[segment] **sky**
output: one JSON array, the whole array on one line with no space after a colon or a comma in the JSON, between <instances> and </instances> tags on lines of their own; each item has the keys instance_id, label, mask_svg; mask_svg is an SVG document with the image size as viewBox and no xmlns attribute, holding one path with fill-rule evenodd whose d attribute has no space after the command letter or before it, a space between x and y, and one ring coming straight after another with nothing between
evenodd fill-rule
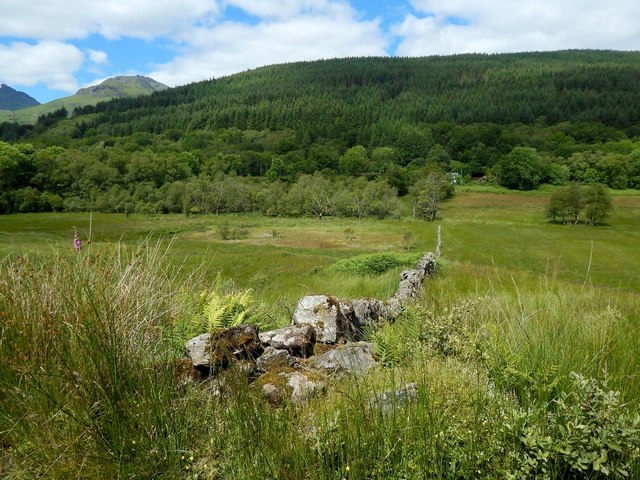
<instances>
[{"instance_id":1,"label":"sky","mask_svg":"<svg viewBox=\"0 0 640 480\"><path fill-rule=\"evenodd\" d=\"M342 57L379 56L417 56L471 53L496 53L579 49L640 50L640 7L636 0L239 0L0 0L0 81L43 102L73 94L80 88L99 83L106 78L117 75L145 75L172 87L202 80L220 77L270 64Z\"/></svg>"}]
</instances>

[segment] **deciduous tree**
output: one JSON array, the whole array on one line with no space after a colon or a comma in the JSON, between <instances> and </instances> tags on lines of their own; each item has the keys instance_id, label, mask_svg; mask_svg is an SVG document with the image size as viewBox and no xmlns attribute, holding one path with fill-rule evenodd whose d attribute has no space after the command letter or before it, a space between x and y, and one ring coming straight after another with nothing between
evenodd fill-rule
<instances>
[{"instance_id":1,"label":"deciduous tree","mask_svg":"<svg viewBox=\"0 0 640 480\"><path fill-rule=\"evenodd\" d=\"M608 216L612 207L612 201L607 189L603 184L593 184L586 189L585 196L585 212L586 222L591 226L601 224L604 219Z\"/></svg>"},{"instance_id":2,"label":"deciduous tree","mask_svg":"<svg viewBox=\"0 0 640 480\"><path fill-rule=\"evenodd\" d=\"M543 170L540 157L536 149L528 147L515 147L510 153L502 158L497 164L496 172L498 176L500 184L511 189L526 190L530 190L535 188L539 185L542 178Z\"/></svg>"},{"instance_id":3,"label":"deciduous tree","mask_svg":"<svg viewBox=\"0 0 640 480\"><path fill-rule=\"evenodd\" d=\"M432 222L435 219L439 210L439 204L442 199L449 198L453 193L453 187L445 174L441 172L431 172L426 178L419 180L411 187L410 192L413 198L413 218L420 217Z\"/></svg>"}]
</instances>

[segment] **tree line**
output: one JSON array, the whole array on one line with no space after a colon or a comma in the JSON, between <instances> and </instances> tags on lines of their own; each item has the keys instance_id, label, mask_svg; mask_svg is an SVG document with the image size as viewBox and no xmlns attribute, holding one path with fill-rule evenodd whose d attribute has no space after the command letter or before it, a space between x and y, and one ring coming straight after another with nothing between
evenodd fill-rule
<instances>
[{"instance_id":1,"label":"tree line","mask_svg":"<svg viewBox=\"0 0 640 480\"><path fill-rule=\"evenodd\" d=\"M59 146L39 147L25 143L0 142L0 213L58 210L81 210L167 212L203 213L248 211L273 212L278 215L313 215L325 209L324 214L385 216L394 210L393 206L384 213L362 212L357 207L351 214L341 201L331 201L331 207L285 208L281 206L257 207L255 199L237 194L235 199L213 209L209 202L185 200L180 192L184 188L194 193L200 184L208 185L205 190L220 190L221 186L209 187L213 183L228 183L230 193L234 184L255 190L260 186L278 192L278 199L305 184L308 192L313 192L307 179L314 178L314 183L331 182L333 190L367 189L378 192L385 185L395 193L378 194L387 199L412 194L427 181L430 173L437 173L459 183L471 181L471 172L460 162L451 159L444 147L435 143L429 150L426 158L415 159L403 166L398 151L392 147L377 147L369 151L362 145L353 146L342 153L335 144L317 144L305 150L296 149L293 132L270 132L240 131L232 129L209 134L187 135L177 138L135 134L98 145L69 148ZM532 147L515 147L482 173L487 181L495 181L509 188L525 190L547 183L560 186L575 182L586 184L601 183L611 188L638 188L640 184L640 144L626 140L599 145L597 151L576 152L567 157L551 158ZM247 200L247 206L234 205L240 198Z\"/></svg>"},{"instance_id":2,"label":"tree line","mask_svg":"<svg viewBox=\"0 0 640 480\"><path fill-rule=\"evenodd\" d=\"M28 144L11 144L0 141L0 212L93 211L149 214L162 213L210 214L251 212L272 216L338 216L383 218L401 214L398 190L383 176L368 177L354 174L361 148L346 153L338 162L346 169L344 174L330 171L301 174L294 179L279 176L276 170L269 169L263 176L240 176L235 172L198 162L194 156L185 153L161 157L142 155L98 155L94 152L81 152L55 147L37 149ZM417 216L434 219L438 205L427 205L423 198L436 196L436 201L451 196L453 187L449 177L435 166L413 171L417 179L407 192L418 206L413 209Z\"/></svg>"}]
</instances>

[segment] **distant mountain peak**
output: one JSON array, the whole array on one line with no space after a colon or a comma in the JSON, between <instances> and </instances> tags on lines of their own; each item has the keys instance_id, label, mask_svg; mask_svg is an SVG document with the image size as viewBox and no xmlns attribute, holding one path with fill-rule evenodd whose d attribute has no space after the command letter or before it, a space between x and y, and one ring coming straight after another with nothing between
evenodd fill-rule
<instances>
[{"instance_id":1,"label":"distant mountain peak","mask_svg":"<svg viewBox=\"0 0 640 480\"><path fill-rule=\"evenodd\" d=\"M94 97L114 98L115 97L134 97L159 91L167 90L167 86L151 78L138 75L133 76L117 76L109 78L99 84L81 89L77 91L76 95L86 95Z\"/></svg>"},{"instance_id":2,"label":"distant mountain peak","mask_svg":"<svg viewBox=\"0 0 640 480\"><path fill-rule=\"evenodd\" d=\"M3 83L0 86L0 110L8 110L13 111L29 107L40 105L40 102L39 102L24 92L18 91Z\"/></svg>"}]
</instances>

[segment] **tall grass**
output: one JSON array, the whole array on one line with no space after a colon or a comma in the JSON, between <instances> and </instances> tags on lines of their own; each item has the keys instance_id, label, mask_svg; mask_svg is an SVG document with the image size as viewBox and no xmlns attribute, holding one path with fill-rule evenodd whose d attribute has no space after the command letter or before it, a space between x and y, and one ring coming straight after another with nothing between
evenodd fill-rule
<instances>
[{"instance_id":1,"label":"tall grass","mask_svg":"<svg viewBox=\"0 0 640 480\"><path fill-rule=\"evenodd\" d=\"M566 378L570 372L579 372L585 375L607 381L610 387L621 391L626 400L637 404L640 393L640 379L635 373L640 365L638 350L640 343L640 305L637 294L623 291L596 287L588 284L578 285L563 282L550 275L540 277L524 274L517 274L500 268L478 267L456 263L441 274L437 281L431 282L424 300L436 311L471 300L475 306L474 316L479 319L478 334L486 337L496 356L512 369L522 374L524 383L533 381L532 375L542 381L545 376Z\"/></svg>"},{"instance_id":2,"label":"tall grass","mask_svg":"<svg viewBox=\"0 0 640 480\"><path fill-rule=\"evenodd\" d=\"M182 384L175 377L174 325L189 321L182 316L194 314L188 296L176 292L189 291L169 265L166 248L144 244L131 252L117 246L111 251L94 252L86 249L77 255L58 254L47 260L5 259L0 266L0 310L3 319L0 346L0 441L10 464L4 473L7 478L261 478L306 479L379 478L453 478L497 475L505 461L505 431L497 428L502 400L478 411L494 394L476 370L455 362L432 361L420 354L411 362L398 362L394 368L381 367L364 379L330 382L330 393L301 406L270 407L257 388L231 370L221 391L210 390L206 384ZM385 390L399 388L407 381L419 381L418 398L404 406L394 403L388 412L376 407L370 399Z\"/></svg>"},{"instance_id":3,"label":"tall grass","mask_svg":"<svg viewBox=\"0 0 640 480\"><path fill-rule=\"evenodd\" d=\"M504 420L511 405L507 398L497 398L478 372L455 361L428 360L420 365L408 365L401 369L379 369L365 378L333 383L331 393L301 406L270 407L246 385L237 385L232 396L217 400L215 420L210 422L209 441L194 453L191 470L198 472L199 478L286 479L344 479L501 478L503 471L509 467L510 434L504 426ZM407 381L416 381L418 385L417 397L405 403L397 399L385 410L371 401L384 390L401 388Z\"/></svg>"},{"instance_id":4,"label":"tall grass","mask_svg":"<svg viewBox=\"0 0 640 480\"><path fill-rule=\"evenodd\" d=\"M320 479L532 478L545 472L541 458L549 458L550 478L576 478L574 457L590 459L592 445L605 450L596 434L604 424L613 442L623 439L622 451L610 456L631 478L638 473L638 432L631 418L638 409L637 351L639 314L636 294L565 283L550 276L538 277L492 268L449 262L436 278L429 279L424 294L398 321L372 333L380 364L361 378L327 378L327 393L299 405L286 404L276 409L266 402L258 386L232 369L217 384L185 382L175 377L183 338L176 338L177 326L190 325L201 291L206 290L172 266L171 245L144 243L130 250L120 245L48 257L4 259L0 265L0 447L8 462L0 470L7 478L33 478ZM406 402L396 396L385 409L372 400L382 392L398 390L411 381L417 383L417 395ZM591 424L583 437L562 436L575 411L579 421L603 417L602 424ZM600 456L585 463L584 477L599 478ZM336 274L328 270L315 273L329 283ZM578 385L569 373L575 372L589 379ZM359 276L353 275L347 284L355 288ZM607 389L621 390L621 401ZM592 399L597 407L592 413L587 407Z\"/></svg>"},{"instance_id":5,"label":"tall grass","mask_svg":"<svg viewBox=\"0 0 640 480\"><path fill-rule=\"evenodd\" d=\"M171 369L174 353L162 333L181 313L180 298L175 296L174 273L166 269L165 249L144 244L132 252L120 247L101 253L85 250L76 255L56 254L47 260L5 259L0 265L0 314L3 320L0 340L0 438L3 450L10 453L13 465L10 471L20 478L110 478L127 477L150 478L176 469L193 433L189 408L182 401Z\"/></svg>"}]
</instances>

